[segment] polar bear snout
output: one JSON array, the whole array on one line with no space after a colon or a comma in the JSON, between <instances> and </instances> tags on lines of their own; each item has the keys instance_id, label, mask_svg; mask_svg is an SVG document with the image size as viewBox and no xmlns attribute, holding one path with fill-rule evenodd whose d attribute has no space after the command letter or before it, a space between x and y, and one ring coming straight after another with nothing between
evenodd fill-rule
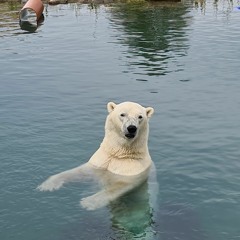
<instances>
[{"instance_id":1,"label":"polar bear snout","mask_svg":"<svg viewBox=\"0 0 240 240\"><path fill-rule=\"evenodd\" d=\"M137 131L137 127L134 125L129 125L127 128L127 133L125 135L126 137L130 139L130 138L134 138L136 135Z\"/></svg>"},{"instance_id":2,"label":"polar bear snout","mask_svg":"<svg viewBox=\"0 0 240 240\"><path fill-rule=\"evenodd\" d=\"M128 132L132 134L136 133L137 129L137 127L133 125L131 125L127 127Z\"/></svg>"}]
</instances>

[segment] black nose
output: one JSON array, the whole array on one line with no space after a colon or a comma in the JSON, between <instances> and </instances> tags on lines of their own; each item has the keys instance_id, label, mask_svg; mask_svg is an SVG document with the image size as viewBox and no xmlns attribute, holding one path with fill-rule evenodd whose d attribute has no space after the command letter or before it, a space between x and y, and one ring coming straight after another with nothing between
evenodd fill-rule
<instances>
[{"instance_id":1,"label":"black nose","mask_svg":"<svg viewBox=\"0 0 240 240\"><path fill-rule=\"evenodd\" d=\"M133 125L131 125L127 127L128 132L132 134L136 133L137 129L137 127Z\"/></svg>"}]
</instances>

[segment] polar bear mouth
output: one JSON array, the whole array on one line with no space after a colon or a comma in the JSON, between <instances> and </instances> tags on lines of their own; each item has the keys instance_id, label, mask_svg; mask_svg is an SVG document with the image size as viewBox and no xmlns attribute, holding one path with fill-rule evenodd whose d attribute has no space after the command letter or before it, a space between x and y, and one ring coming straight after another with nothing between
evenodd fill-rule
<instances>
[{"instance_id":1,"label":"polar bear mouth","mask_svg":"<svg viewBox=\"0 0 240 240\"><path fill-rule=\"evenodd\" d=\"M126 136L124 137L127 137L129 139L133 139L136 135L137 134L128 133L124 135Z\"/></svg>"}]
</instances>

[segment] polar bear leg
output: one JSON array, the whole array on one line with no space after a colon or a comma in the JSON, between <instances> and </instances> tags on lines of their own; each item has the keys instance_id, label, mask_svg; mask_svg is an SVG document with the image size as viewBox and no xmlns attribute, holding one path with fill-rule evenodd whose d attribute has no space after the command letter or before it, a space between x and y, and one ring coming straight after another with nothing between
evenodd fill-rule
<instances>
[{"instance_id":1,"label":"polar bear leg","mask_svg":"<svg viewBox=\"0 0 240 240\"><path fill-rule=\"evenodd\" d=\"M91 171L91 166L90 168L88 164L83 164L83 165L60 173L52 176L50 177L40 185L37 188L38 190L43 191L52 191L57 190L65 183L75 181L80 179L89 175Z\"/></svg>"},{"instance_id":2,"label":"polar bear leg","mask_svg":"<svg viewBox=\"0 0 240 240\"><path fill-rule=\"evenodd\" d=\"M109 204L111 200L108 195L107 195L105 190L104 190L88 197L84 198L81 199L80 203L82 207L88 210L94 210L100 208Z\"/></svg>"},{"instance_id":3,"label":"polar bear leg","mask_svg":"<svg viewBox=\"0 0 240 240\"><path fill-rule=\"evenodd\" d=\"M94 210L102 207L107 205L111 202L117 199L122 196L126 193L132 190L135 186L133 185L131 185L127 182L115 182L117 183L113 184L105 189L104 189L100 191L95 194L88 197L84 198L81 199L80 203L82 207L88 210Z\"/></svg>"}]
</instances>

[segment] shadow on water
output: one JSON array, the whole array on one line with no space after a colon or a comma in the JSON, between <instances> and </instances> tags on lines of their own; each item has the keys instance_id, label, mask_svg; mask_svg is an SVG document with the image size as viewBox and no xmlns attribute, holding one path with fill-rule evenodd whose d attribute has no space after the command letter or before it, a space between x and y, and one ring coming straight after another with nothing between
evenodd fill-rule
<instances>
[{"instance_id":1,"label":"shadow on water","mask_svg":"<svg viewBox=\"0 0 240 240\"><path fill-rule=\"evenodd\" d=\"M119 6L120 9L116 8L112 9L113 18L111 20L114 27L122 30L121 35L117 35L118 43L128 46L128 50L126 54L127 61L130 66L134 68L137 66L137 74L150 75L166 75L171 70L168 70L168 65L172 63L176 65L173 69L176 71L181 71L182 69L181 65L177 62L178 58L186 55L189 46L188 43L188 37L186 30L191 22L191 17L187 15L189 11L187 6L180 3L172 3L158 3L147 5L143 4L141 5L127 4Z\"/></svg>"}]
</instances>

